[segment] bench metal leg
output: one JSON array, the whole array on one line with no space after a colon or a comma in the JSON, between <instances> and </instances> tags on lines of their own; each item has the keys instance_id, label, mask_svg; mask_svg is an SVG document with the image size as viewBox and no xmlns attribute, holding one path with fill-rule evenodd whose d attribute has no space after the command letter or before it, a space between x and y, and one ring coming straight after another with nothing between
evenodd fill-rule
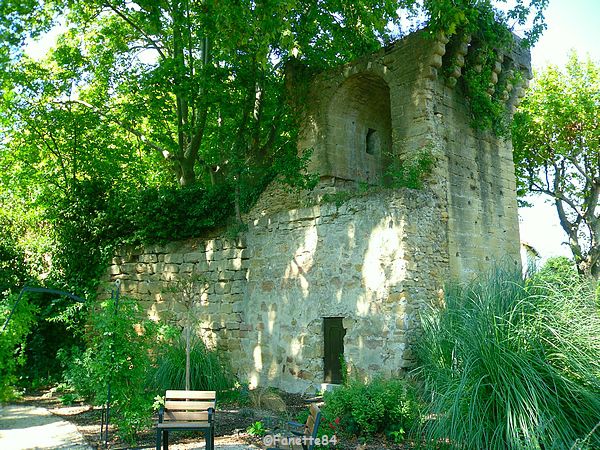
<instances>
[{"instance_id":1,"label":"bench metal leg","mask_svg":"<svg viewBox=\"0 0 600 450\"><path fill-rule=\"evenodd\" d=\"M168 436L169 434L168 430L163 430L163 450L168 450Z\"/></svg>"},{"instance_id":2,"label":"bench metal leg","mask_svg":"<svg viewBox=\"0 0 600 450\"><path fill-rule=\"evenodd\" d=\"M156 433L156 450L160 450L161 444L161 431L158 427Z\"/></svg>"},{"instance_id":3,"label":"bench metal leg","mask_svg":"<svg viewBox=\"0 0 600 450\"><path fill-rule=\"evenodd\" d=\"M214 430L211 429L204 431L205 435L206 449L209 450L214 450Z\"/></svg>"}]
</instances>

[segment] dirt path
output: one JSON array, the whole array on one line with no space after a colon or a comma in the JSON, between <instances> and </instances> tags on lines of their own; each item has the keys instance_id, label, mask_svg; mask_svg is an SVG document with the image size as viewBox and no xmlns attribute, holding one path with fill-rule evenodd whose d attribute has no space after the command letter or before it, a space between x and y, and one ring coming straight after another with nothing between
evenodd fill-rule
<instances>
[{"instance_id":1,"label":"dirt path","mask_svg":"<svg viewBox=\"0 0 600 450\"><path fill-rule=\"evenodd\" d=\"M86 444L85 440L76 425L53 414L47 408L21 404L0 406L0 450L53 449L68 450L92 450L92 447ZM216 437L215 450L238 450L259 449L256 446L238 442L230 437ZM204 441L200 441L168 445L173 450L180 450L205 449ZM59 412L63 413L70 408L60 408Z\"/></svg>"},{"instance_id":2,"label":"dirt path","mask_svg":"<svg viewBox=\"0 0 600 450\"><path fill-rule=\"evenodd\" d=\"M91 450L75 425L52 414L45 408L26 405L8 405L0 407L0 450L50 449L72 449Z\"/></svg>"}]
</instances>

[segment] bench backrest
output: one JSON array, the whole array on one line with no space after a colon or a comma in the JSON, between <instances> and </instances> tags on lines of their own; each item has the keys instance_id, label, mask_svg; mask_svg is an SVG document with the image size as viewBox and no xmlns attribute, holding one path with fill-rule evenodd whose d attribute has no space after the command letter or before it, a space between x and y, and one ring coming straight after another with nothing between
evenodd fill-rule
<instances>
[{"instance_id":1,"label":"bench backrest","mask_svg":"<svg viewBox=\"0 0 600 450\"><path fill-rule=\"evenodd\" d=\"M164 415L163 420L166 421L190 422L197 421L209 421L209 409L215 410L216 391L196 391L174 390L167 390L165 397Z\"/></svg>"},{"instance_id":2,"label":"bench backrest","mask_svg":"<svg viewBox=\"0 0 600 450\"><path fill-rule=\"evenodd\" d=\"M310 441L308 449L312 449L314 446L315 440L317 436L321 417L321 412L317 405L311 404L309 408L309 415L305 424L305 435L314 438Z\"/></svg>"}]
</instances>

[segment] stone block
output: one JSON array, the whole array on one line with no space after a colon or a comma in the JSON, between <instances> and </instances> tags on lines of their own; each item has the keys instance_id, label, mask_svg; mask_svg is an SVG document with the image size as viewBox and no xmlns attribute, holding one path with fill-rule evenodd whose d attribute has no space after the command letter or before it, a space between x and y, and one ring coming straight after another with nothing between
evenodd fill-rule
<instances>
[{"instance_id":1,"label":"stone block","mask_svg":"<svg viewBox=\"0 0 600 450\"><path fill-rule=\"evenodd\" d=\"M239 330L240 327L240 323L238 322L227 322L225 325L227 329L234 330Z\"/></svg>"},{"instance_id":2,"label":"stone block","mask_svg":"<svg viewBox=\"0 0 600 450\"><path fill-rule=\"evenodd\" d=\"M183 254L179 253L173 253L169 254L166 254L164 260L165 264L181 264L183 261Z\"/></svg>"},{"instance_id":3,"label":"stone block","mask_svg":"<svg viewBox=\"0 0 600 450\"><path fill-rule=\"evenodd\" d=\"M158 260L158 258L156 254L143 254L139 256L139 262L144 263L156 263Z\"/></svg>"},{"instance_id":4,"label":"stone block","mask_svg":"<svg viewBox=\"0 0 600 450\"><path fill-rule=\"evenodd\" d=\"M133 263L124 263L119 266L120 268L121 273L126 274L133 274L135 273L137 264Z\"/></svg>"},{"instance_id":5,"label":"stone block","mask_svg":"<svg viewBox=\"0 0 600 450\"><path fill-rule=\"evenodd\" d=\"M219 282L215 284L214 285L215 293L219 295L225 294L229 294L231 291L231 283L225 282Z\"/></svg>"},{"instance_id":6,"label":"stone block","mask_svg":"<svg viewBox=\"0 0 600 450\"><path fill-rule=\"evenodd\" d=\"M199 252L191 252L189 253L185 253L183 256L183 262L188 263L197 263L205 259L205 253Z\"/></svg>"},{"instance_id":7,"label":"stone block","mask_svg":"<svg viewBox=\"0 0 600 450\"><path fill-rule=\"evenodd\" d=\"M184 273L192 273L194 270L195 265L192 263L184 263L180 265L180 267L179 272Z\"/></svg>"}]
</instances>

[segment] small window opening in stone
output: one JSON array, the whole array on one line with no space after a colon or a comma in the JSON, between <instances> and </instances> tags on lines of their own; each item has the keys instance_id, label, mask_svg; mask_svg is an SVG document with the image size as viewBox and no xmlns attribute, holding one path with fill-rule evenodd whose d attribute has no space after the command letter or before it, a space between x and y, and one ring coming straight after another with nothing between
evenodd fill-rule
<instances>
[{"instance_id":1,"label":"small window opening in stone","mask_svg":"<svg viewBox=\"0 0 600 450\"><path fill-rule=\"evenodd\" d=\"M366 153L372 155L374 155L376 151L377 139L377 131L374 129L369 128L367 132L366 139Z\"/></svg>"},{"instance_id":2,"label":"small window opening in stone","mask_svg":"<svg viewBox=\"0 0 600 450\"><path fill-rule=\"evenodd\" d=\"M343 327L343 317L326 317L324 320L324 383L341 384L343 377L342 371L343 367L342 360L344 356L344 338L346 331Z\"/></svg>"}]
</instances>

